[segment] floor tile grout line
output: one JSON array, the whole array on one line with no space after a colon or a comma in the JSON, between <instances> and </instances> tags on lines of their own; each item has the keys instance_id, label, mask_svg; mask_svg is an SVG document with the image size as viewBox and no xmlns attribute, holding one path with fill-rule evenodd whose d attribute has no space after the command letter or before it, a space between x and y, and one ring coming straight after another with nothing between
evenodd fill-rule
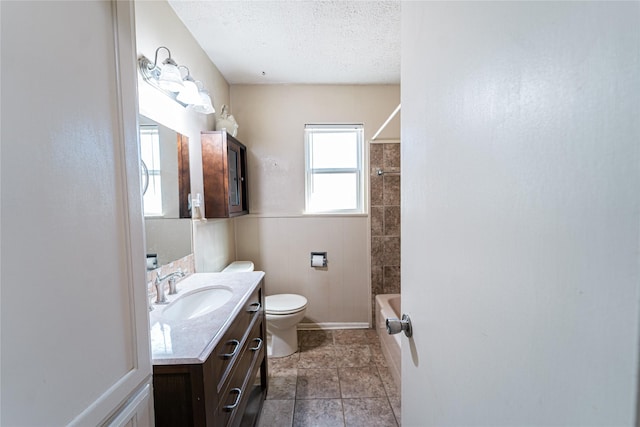
<instances>
[{"instance_id":1,"label":"floor tile grout line","mask_svg":"<svg viewBox=\"0 0 640 427\"><path fill-rule=\"evenodd\" d=\"M340 378L340 371L338 367L336 367L337 374L338 378L338 386L341 406L342 408L343 426L346 426L346 418L344 406L341 383Z\"/></svg>"},{"instance_id":2,"label":"floor tile grout line","mask_svg":"<svg viewBox=\"0 0 640 427\"><path fill-rule=\"evenodd\" d=\"M384 388L386 398L392 413L397 425L399 426L400 424L397 417L392 405L391 401L391 397L389 394L389 392L385 386L384 382L382 382L382 377L380 371L380 366L375 365L378 371L378 375L380 376L381 381L383 385L383 390Z\"/></svg>"},{"instance_id":3,"label":"floor tile grout line","mask_svg":"<svg viewBox=\"0 0 640 427\"><path fill-rule=\"evenodd\" d=\"M392 405L390 393L382 379L382 375L381 370L388 367L379 365L374 358L372 347L376 345L376 341L367 339L365 344L361 342L349 343L340 344L347 346L356 344L366 346L369 351L369 362L362 366L355 366L355 368L365 368L372 365L376 367L375 371L383 387L385 399L393 416L396 426L401 426ZM305 400L299 398L297 391L299 367L299 356L295 364L295 375L296 379L293 397L293 401L292 426L294 425L297 404L299 400ZM338 374L338 386L340 398L339 397L342 413L343 423L346 427L345 399L342 395L342 389L340 381L340 368L335 358L335 368ZM331 340L326 346L333 348L334 357L338 357L334 347L338 346L334 332L330 330ZM308 349L304 349L301 345L297 353L301 354L306 350L325 346L320 343L319 345L312 346ZM315 398L306 400L332 400L334 398ZM357 399L355 396L350 399ZM314 369L323 369L317 367Z\"/></svg>"},{"instance_id":4,"label":"floor tile grout line","mask_svg":"<svg viewBox=\"0 0 640 427\"><path fill-rule=\"evenodd\" d=\"M296 379L294 391L293 395L294 399L293 400L294 404L293 405L293 409L291 421L291 426L294 427L295 425L295 420L296 410L298 398L298 383L299 369L297 361L295 365L296 367ZM298 351L296 352L300 353L302 348L298 347ZM298 363L299 361L299 354L298 356Z\"/></svg>"},{"instance_id":5,"label":"floor tile grout line","mask_svg":"<svg viewBox=\"0 0 640 427\"><path fill-rule=\"evenodd\" d=\"M296 413L297 399L294 397L293 403L294 401L293 408L291 422L292 427L295 425L295 417ZM296 384L296 390L297 388L297 382ZM297 394L297 389L296 392Z\"/></svg>"}]
</instances>

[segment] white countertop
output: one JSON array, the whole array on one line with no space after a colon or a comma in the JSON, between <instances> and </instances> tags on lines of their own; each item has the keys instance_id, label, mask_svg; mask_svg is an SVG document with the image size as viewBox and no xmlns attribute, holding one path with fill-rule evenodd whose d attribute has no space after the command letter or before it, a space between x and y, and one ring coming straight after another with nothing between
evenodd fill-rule
<instances>
[{"instance_id":1,"label":"white countertop","mask_svg":"<svg viewBox=\"0 0 640 427\"><path fill-rule=\"evenodd\" d=\"M257 287L264 276L264 272L256 271L237 273L197 273L189 276L177 283L178 293L174 295L167 295L167 300L171 302L183 295L196 289L213 285L219 285L231 288L233 292L231 299L223 306L207 314L188 320L170 320L163 318L162 313L166 305L159 305L152 303L154 309L149 313L152 359L153 365L161 365L203 363L220 340L229 323L244 305L252 293Z\"/></svg>"}]
</instances>

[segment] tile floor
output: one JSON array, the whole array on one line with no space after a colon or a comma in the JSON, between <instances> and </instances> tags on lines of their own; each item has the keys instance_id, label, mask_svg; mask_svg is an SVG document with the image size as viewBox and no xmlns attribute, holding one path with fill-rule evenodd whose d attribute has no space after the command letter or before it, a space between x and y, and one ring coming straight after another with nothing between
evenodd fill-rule
<instances>
[{"instance_id":1,"label":"tile floor","mask_svg":"<svg viewBox=\"0 0 640 427\"><path fill-rule=\"evenodd\" d=\"M359 330L299 331L299 351L289 357L268 359L269 377L269 389L261 415L259 427L306 427L373 426L396 427L400 425L400 393L386 365L375 329L361 329Z\"/></svg>"}]
</instances>

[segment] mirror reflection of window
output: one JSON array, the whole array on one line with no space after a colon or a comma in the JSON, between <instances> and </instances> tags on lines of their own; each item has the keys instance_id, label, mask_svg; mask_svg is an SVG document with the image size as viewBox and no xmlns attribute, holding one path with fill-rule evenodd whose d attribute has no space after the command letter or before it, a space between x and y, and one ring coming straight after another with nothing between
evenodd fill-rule
<instances>
[{"instance_id":1,"label":"mirror reflection of window","mask_svg":"<svg viewBox=\"0 0 640 427\"><path fill-rule=\"evenodd\" d=\"M140 136L141 158L147 167L148 173L148 186L143 198L144 216L163 216L160 164L160 143L158 126L150 125L140 125Z\"/></svg>"}]
</instances>

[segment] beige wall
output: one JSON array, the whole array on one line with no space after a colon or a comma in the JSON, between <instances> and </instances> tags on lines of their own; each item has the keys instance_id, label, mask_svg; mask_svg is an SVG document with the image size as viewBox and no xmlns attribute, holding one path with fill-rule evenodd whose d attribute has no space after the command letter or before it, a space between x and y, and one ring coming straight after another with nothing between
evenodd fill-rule
<instances>
[{"instance_id":1,"label":"beige wall","mask_svg":"<svg viewBox=\"0 0 640 427\"><path fill-rule=\"evenodd\" d=\"M304 149L303 132L305 123L365 123L365 140L369 140L400 102L400 87L396 85L319 86L311 85L240 85L231 87L231 110L239 124L238 138L248 147L250 216L235 219L236 250L238 259L251 259L258 269L266 271L265 283L267 294L290 292L304 295L309 301L305 323L328 327L349 326L367 326L370 321L370 270L369 215L351 216L304 216ZM311 251L328 251L328 269L311 269L309 258ZM399 138L399 121L395 121L378 138Z\"/></svg>"},{"instance_id":2,"label":"beige wall","mask_svg":"<svg viewBox=\"0 0 640 427\"><path fill-rule=\"evenodd\" d=\"M153 60L156 49L160 46L167 46L177 63L189 67L191 74L198 80L202 81L210 92L215 109L219 112L223 104L229 104L229 85L216 67L210 60L168 4L163 1L135 2L136 23L137 53ZM200 132L204 130L213 130L215 122L214 115L204 115L187 110L145 82L138 73L139 112L155 121L189 137L190 165L192 194L203 193L202 162L200 139ZM229 220L211 220L194 224L193 242L196 267L196 271L219 271L234 258L233 222ZM166 57L166 51L162 50L159 55L163 61Z\"/></svg>"},{"instance_id":3,"label":"beige wall","mask_svg":"<svg viewBox=\"0 0 640 427\"><path fill-rule=\"evenodd\" d=\"M304 207L304 155L303 132L305 123L344 123L363 122L365 127L365 141L369 140L400 102L400 87L396 85L340 85L336 86L300 85L233 85L231 89L231 111L239 124L238 138L249 147L250 211L254 214L272 214L297 215L302 214ZM399 121L394 121L378 138L400 138Z\"/></svg>"}]
</instances>

